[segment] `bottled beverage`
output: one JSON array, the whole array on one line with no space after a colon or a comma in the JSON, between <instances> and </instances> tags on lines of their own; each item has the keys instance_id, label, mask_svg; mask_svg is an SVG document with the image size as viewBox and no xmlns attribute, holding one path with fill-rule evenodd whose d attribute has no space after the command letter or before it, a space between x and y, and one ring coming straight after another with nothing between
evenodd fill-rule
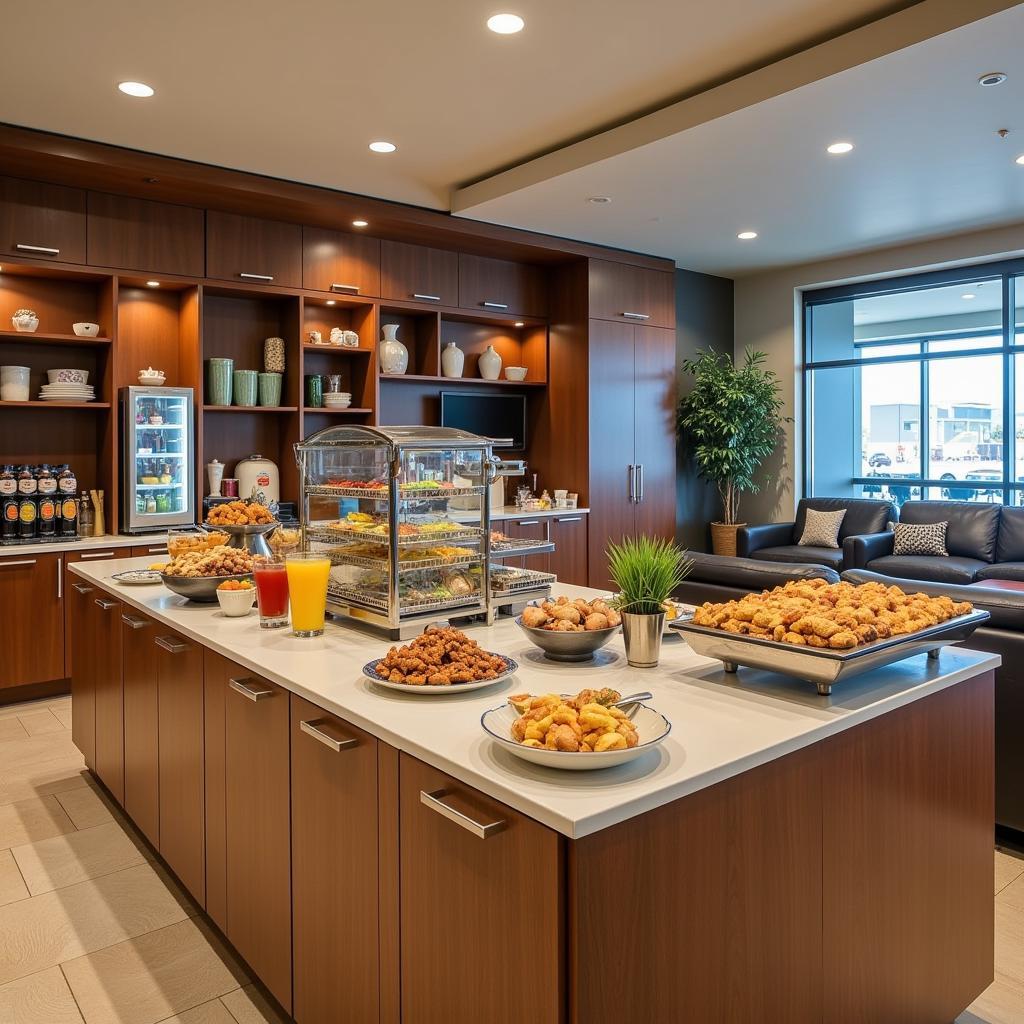
<instances>
[{"instance_id":1,"label":"bottled beverage","mask_svg":"<svg viewBox=\"0 0 1024 1024\"><path fill-rule=\"evenodd\" d=\"M18 519L18 538L25 540L34 539L37 535L37 518L38 514L36 494L19 494Z\"/></svg>"},{"instance_id":2,"label":"bottled beverage","mask_svg":"<svg viewBox=\"0 0 1024 1024\"><path fill-rule=\"evenodd\" d=\"M0 540L7 541L17 537L18 529L18 503L17 476L13 465L7 464L0 467Z\"/></svg>"},{"instance_id":3,"label":"bottled beverage","mask_svg":"<svg viewBox=\"0 0 1024 1024\"><path fill-rule=\"evenodd\" d=\"M57 479L49 464L43 464L36 467L36 481L38 494L43 495L52 495L56 493L57 489Z\"/></svg>"},{"instance_id":4,"label":"bottled beverage","mask_svg":"<svg viewBox=\"0 0 1024 1024\"><path fill-rule=\"evenodd\" d=\"M90 497L87 491L83 491L79 505L78 516L78 535L82 537L93 537L95 524L94 513Z\"/></svg>"},{"instance_id":5,"label":"bottled beverage","mask_svg":"<svg viewBox=\"0 0 1024 1024\"><path fill-rule=\"evenodd\" d=\"M19 467L17 481L19 495L26 496L35 496L37 492L37 480L34 469L31 465L26 464Z\"/></svg>"},{"instance_id":6,"label":"bottled beverage","mask_svg":"<svg viewBox=\"0 0 1024 1024\"><path fill-rule=\"evenodd\" d=\"M68 464L64 464L59 467L57 475L58 490L61 495L69 495L74 497L77 492L77 480L74 472Z\"/></svg>"},{"instance_id":7,"label":"bottled beverage","mask_svg":"<svg viewBox=\"0 0 1024 1024\"><path fill-rule=\"evenodd\" d=\"M76 535L78 528L78 499L73 495L64 494L60 496L60 524L59 528L61 536L71 537Z\"/></svg>"},{"instance_id":8,"label":"bottled beverage","mask_svg":"<svg viewBox=\"0 0 1024 1024\"><path fill-rule=\"evenodd\" d=\"M41 538L54 538L57 533L57 523L58 501L54 493L42 493L36 498L37 512L37 535Z\"/></svg>"}]
</instances>

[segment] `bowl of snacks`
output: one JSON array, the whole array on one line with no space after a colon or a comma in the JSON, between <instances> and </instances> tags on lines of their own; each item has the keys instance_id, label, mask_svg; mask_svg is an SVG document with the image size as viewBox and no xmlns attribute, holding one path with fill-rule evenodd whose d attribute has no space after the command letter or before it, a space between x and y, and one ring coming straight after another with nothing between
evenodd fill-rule
<instances>
[{"instance_id":1,"label":"bowl of snacks","mask_svg":"<svg viewBox=\"0 0 1024 1024\"><path fill-rule=\"evenodd\" d=\"M256 594L255 586L251 580L230 578L224 580L217 585L216 596L223 614L229 617L240 617L248 615L251 611Z\"/></svg>"},{"instance_id":2,"label":"bowl of snacks","mask_svg":"<svg viewBox=\"0 0 1024 1024\"><path fill-rule=\"evenodd\" d=\"M272 552L276 555L285 554L299 550L301 542L301 532L299 528L288 528L280 526L268 535L267 542Z\"/></svg>"},{"instance_id":3,"label":"bowl of snacks","mask_svg":"<svg viewBox=\"0 0 1024 1024\"><path fill-rule=\"evenodd\" d=\"M229 538L227 534L221 531L211 530L202 530L194 528L172 529L168 531L167 542L168 554L172 559L189 552L204 552L218 546L227 545Z\"/></svg>"},{"instance_id":4,"label":"bowl of snacks","mask_svg":"<svg viewBox=\"0 0 1024 1024\"><path fill-rule=\"evenodd\" d=\"M244 550L223 545L200 551L189 551L174 558L165 565L161 574L163 583L172 591L194 602L211 603L218 600L217 587L226 580L250 580L253 567L252 556Z\"/></svg>"},{"instance_id":5,"label":"bowl of snacks","mask_svg":"<svg viewBox=\"0 0 1024 1024\"><path fill-rule=\"evenodd\" d=\"M507 703L483 713L480 722L486 734L514 755L533 763L568 770L591 770L615 766L635 759L661 743L671 731L671 722L651 707L634 699L624 699L617 691L584 689L574 697L556 694L533 695L522 694L509 697Z\"/></svg>"},{"instance_id":6,"label":"bowl of snacks","mask_svg":"<svg viewBox=\"0 0 1024 1024\"><path fill-rule=\"evenodd\" d=\"M557 661L574 662L590 660L620 630L621 620L619 613L605 600L600 598L589 601L583 598L571 600L564 595L554 600L531 603L515 621L531 641L542 650L547 658Z\"/></svg>"},{"instance_id":7,"label":"bowl of snacks","mask_svg":"<svg viewBox=\"0 0 1024 1024\"><path fill-rule=\"evenodd\" d=\"M243 548L253 555L269 556L273 553L265 538L279 528L279 524L268 507L261 503L242 500L235 500L215 505L209 511L204 526L208 529L212 527L227 534L229 547Z\"/></svg>"}]
</instances>

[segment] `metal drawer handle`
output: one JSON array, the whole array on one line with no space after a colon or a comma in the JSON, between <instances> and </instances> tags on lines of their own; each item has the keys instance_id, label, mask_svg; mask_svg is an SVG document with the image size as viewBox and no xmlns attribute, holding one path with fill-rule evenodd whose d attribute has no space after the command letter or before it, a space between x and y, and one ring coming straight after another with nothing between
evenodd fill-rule
<instances>
[{"instance_id":1,"label":"metal drawer handle","mask_svg":"<svg viewBox=\"0 0 1024 1024\"><path fill-rule=\"evenodd\" d=\"M63 596L63 556L59 556L57 559L57 599L61 600Z\"/></svg>"},{"instance_id":2,"label":"metal drawer handle","mask_svg":"<svg viewBox=\"0 0 1024 1024\"><path fill-rule=\"evenodd\" d=\"M76 583L72 583L72 587L80 594L87 594L92 592L94 588L83 584Z\"/></svg>"},{"instance_id":3,"label":"metal drawer handle","mask_svg":"<svg viewBox=\"0 0 1024 1024\"><path fill-rule=\"evenodd\" d=\"M413 293L412 296L415 299L430 301L440 302L442 298L438 295L436 295L421 293Z\"/></svg>"},{"instance_id":4,"label":"metal drawer handle","mask_svg":"<svg viewBox=\"0 0 1024 1024\"><path fill-rule=\"evenodd\" d=\"M339 283L332 283L329 289L338 291L340 290L358 293L360 289L360 285Z\"/></svg>"},{"instance_id":5,"label":"metal drawer handle","mask_svg":"<svg viewBox=\"0 0 1024 1024\"><path fill-rule=\"evenodd\" d=\"M170 637L157 637L154 642L162 648L170 653L175 654L184 652L190 648L188 644L179 642Z\"/></svg>"},{"instance_id":6,"label":"metal drawer handle","mask_svg":"<svg viewBox=\"0 0 1024 1024\"><path fill-rule=\"evenodd\" d=\"M273 696L275 692L272 688L262 689L253 689L245 683L253 681L234 678L229 678L229 684L230 688L248 699L254 702Z\"/></svg>"},{"instance_id":7,"label":"metal drawer handle","mask_svg":"<svg viewBox=\"0 0 1024 1024\"><path fill-rule=\"evenodd\" d=\"M40 253L52 255L57 255L61 252L59 248L17 243L15 246L16 250L26 252Z\"/></svg>"},{"instance_id":8,"label":"metal drawer handle","mask_svg":"<svg viewBox=\"0 0 1024 1024\"><path fill-rule=\"evenodd\" d=\"M103 551L105 552L88 553L84 553L80 556L82 560L102 558L114 557L114 551Z\"/></svg>"},{"instance_id":9,"label":"metal drawer handle","mask_svg":"<svg viewBox=\"0 0 1024 1024\"><path fill-rule=\"evenodd\" d=\"M506 310L509 308L507 303L503 303L488 301L483 301L482 306L486 308L495 309Z\"/></svg>"},{"instance_id":10,"label":"metal drawer handle","mask_svg":"<svg viewBox=\"0 0 1024 1024\"><path fill-rule=\"evenodd\" d=\"M522 527L527 526L539 525L539 520L533 520L531 521L521 521L517 524Z\"/></svg>"},{"instance_id":11,"label":"metal drawer handle","mask_svg":"<svg viewBox=\"0 0 1024 1024\"><path fill-rule=\"evenodd\" d=\"M151 554L164 554L168 553L167 545L160 547L152 547L147 549L147 552Z\"/></svg>"},{"instance_id":12,"label":"metal drawer handle","mask_svg":"<svg viewBox=\"0 0 1024 1024\"><path fill-rule=\"evenodd\" d=\"M273 275L256 274L243 272L239 272L239 277L243 279L259 280L260 281L271 282L275 279Z\"/></svg>"},{"instance_id":13,"label":"metal drawer handle","mask_svg":"<svg viewBox=\"0 0 1024 1024\"><path fill-rule=\"evenodd\" d=\"M101 598L97 598L94 603L103 610L109 610L118 607L118 602Z\"/></svg>"},{"instance_id":14,"label":"metal drawer handle","mask_svg":"<svg viewBox=\"0 0 1024 1024\"><path fill-rule=\"evenodd\" d=\"M24 566L31 565L35 565L37 561L36 559L25 559L21 560L0 560L0 567Z\"/></svg>"},{"instance_id":15,"label":"metal drawer handle","mask_svg":"<svg viewBox=\"0 0 1024 1024\"><path fill-rule=\"evenodd\" d=\"M354 747L358 745L358 740L354 738L339 739L328 734L318 727L329 723L324 718L312 721L300 721L300 730L335 751L340 751Z\"/></svg>"},{"instance_id":16,"label":"metal drawer handle","mask_svg":"<svg viewBox=\"0 0 1024 1024\"><path fill-rule=\"evenodd\" d=\"M444 803L442 798L450 794L446 788L429 793L425 791L420 792L421 803L457 824L481 839L485 839L505 829L508 823L504 820L483 824L458 811Z\"/></svg>"},{"instance_id":17,"label":"metal drawer handle","mask_svg":"<svg viewBox=\"0 0 1024 1024\"><path fill-rule=\"evenodd\" d=\"M139 629L144 628L147 624L147 620L142 618L125 614L122 614L121 618L123 623L134 629Z\"/></svg>"},{"instance_id":18,"label":"metal drawer handle","mask_svg":"<svg viewBox=\"0 0 1024 1024\"><path fill-rule=\"evenodd\" d=\"M573 523L582 521L581 515L576 517L556 517L556 522L561 523Z\"/></svg>"},{"instance_id":19,"label":"metal drawer handle","mask_svg":"<svg viewBox=\"0 0 1024 1024\"><path fill-rule=\"evenodd\" d=\"M651 318L649 315L636 312L630 312L626 311L621 314L626 318L645 321Z\"/></svg>"}]
</instances>

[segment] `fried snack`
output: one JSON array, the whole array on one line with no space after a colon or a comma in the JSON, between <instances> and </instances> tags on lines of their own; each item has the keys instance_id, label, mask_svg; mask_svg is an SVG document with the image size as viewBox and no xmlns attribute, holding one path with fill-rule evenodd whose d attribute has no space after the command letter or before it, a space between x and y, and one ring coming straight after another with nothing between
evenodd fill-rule
<instances>
[{"instance_id":1,"label":"fried snack","mask_svg":"<svg viewBox=\"0 0 1024 1024\"><path fill-rule=\"evenodd\" d=\"M197 552L187 552L171 560L163 569L164 575L197 578L250 574L253 568L253 560L249 553L243 549L220 546L207 551Z\"/></svg>"},{"instance_id":2,"label":"fried snack","mask_svg":"<svg viewBox=\"0 0 1024 1024\"><path fill-rule=\"evenodd\" d=\"M201 552L225 544L229 538L227 534L216 531L202 531L188 534L173 533L168 536L167 546L170 557L174 558L181 554L191 551Z\"/></svg>"},{"instance_id":3,"label":"fried snack","mask_svg":"<svg viewBox=\"0 0 1024 1024\"><path fill-rule=\"evenodd\" d=\"M218 504L211 508L206 520L207 524L217 526L240 525L254 525L269 524L275 521L270 511L266 506L256 502L247 502L243 500L234 500L230 502Z\"/></svg>"},{"instance_id":4,"label":"fried snack","mask_svg":"<svg viewBox=\"0 0 1024 1024\"><path fill-rule=\"evenodd\" d=\"M621 617L604 599L587 600L582 598L571 600L563 595L553 601L547 600L538 605L527 605L522 615L522 624L529 628L544 629L549 631L572 632L594 631L611 628L620 625Z\"/></svg>"},{"instance_id":5,"label":"fried snack","mask_svg":"<svg viewBox=\"0 0 1024 1024\"><path fill-rule=\"evenodd\" d=\"M586 753L635 747L640 743L636 727L620 708L609 706L622 697L615 690L596 691L584 689L571 699L555 694L536 696L521 694L509 698L509 702L520 714L511 727L512 738L521 745L565 752Z\"/></svg>"},{"instance_id":6,"label":"fried snack","mask_svg":"<svg viewBox=\"0 0 1024 1024\"><path fill-rule=\"evenodd\" d=\"M429 630L402 647L392 647L384 658L376 664L374 670L379 678L391 682L417 686L446 686L495 679L506 670L507 664L503 658L485 651L473 640L459 630L451 628L438 628Z\"/></svg>"},{"instance_id":7,"label":"fried snack","mask_svg":"<svg viewBox=\"0 0 1024 1024\"><path fill-rule=\"evenodd\" d=\"M793 645L836 650L849 650L876 640L913 633L972 611L971 602L956 602L946 596L933 597L922 593L909 594L898 587L874 582L857 585L845 582L830 584L818 579L789 582L772 590L719 604L708 602L696 609L692 623L740 635L764 638Z\"/></svg>"},{"instance_id":8,"label":"fried snack","mask_svg":"<svg viewBox=\"0 0 1024 1024\"><path fill-rule=\"evenodd\" d=\"M300 530L296 528L287 528L281 527L271 533L267 539L268 544L274 553L283 553L296 550L300 543Z\"/></svg>"}]
</instances>

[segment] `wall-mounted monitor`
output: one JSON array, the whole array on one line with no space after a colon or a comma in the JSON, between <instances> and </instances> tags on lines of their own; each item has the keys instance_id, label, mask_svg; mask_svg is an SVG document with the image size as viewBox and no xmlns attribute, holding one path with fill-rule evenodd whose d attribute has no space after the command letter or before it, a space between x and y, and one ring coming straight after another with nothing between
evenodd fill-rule
<instances>
[{"instance_id":1,"label":"wall-mounted monitor","mask_svg":"<svg viewBox=\"0 0 1024 1024\"><path fill-rule=\"evenodd\" d=\"M502 439L511 439L510 449L523 450L526 446L526 399L524 395L444 391L440 393L441 416L441 426L460 429L489 438Z\"/></svg>"}]
</instances>

